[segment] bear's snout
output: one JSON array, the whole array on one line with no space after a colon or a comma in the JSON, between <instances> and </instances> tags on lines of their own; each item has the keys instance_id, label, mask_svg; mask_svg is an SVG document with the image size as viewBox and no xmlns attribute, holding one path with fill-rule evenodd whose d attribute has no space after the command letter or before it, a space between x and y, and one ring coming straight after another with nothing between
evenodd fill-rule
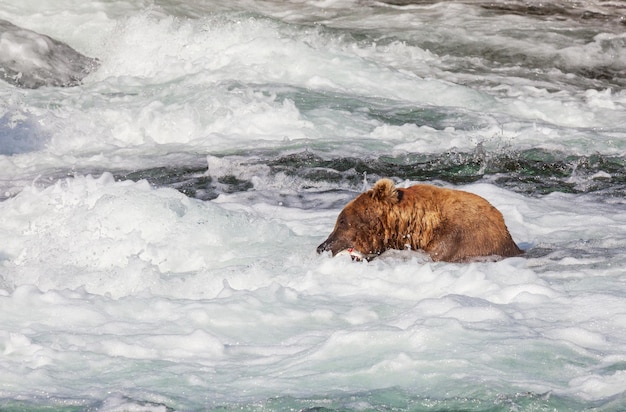
<instances>
[{"instance_id":1,"label":"bear's snout","mask_svg":"<svg viewBox=\"0 0 626 412\"><path fill-rule=\"evenodd\" d=\"M329 251L331 252L333 256L345 249L352 247L352 245L347 243L343 240L331 234L324 242L317 247L317 253L320 254Z\"/></svg>"},{"instance_id":2,"label":"bear's snout","mask_svg":"<svg viewBox=\"0 0 626 412\"><path fill-rule=\"evenodd\" d=\"M330 245L329 239L326 240L317 247L317 252L318 254L322 254L324 252L329 251L331 250Z\"/></svg>"}]
</instances>

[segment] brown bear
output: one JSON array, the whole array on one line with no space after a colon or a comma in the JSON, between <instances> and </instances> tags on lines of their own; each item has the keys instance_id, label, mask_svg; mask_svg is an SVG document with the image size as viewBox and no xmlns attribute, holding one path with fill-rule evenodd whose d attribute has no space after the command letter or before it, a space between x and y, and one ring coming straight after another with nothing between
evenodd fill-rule
<instances>
[{"instance_id":1,"label":"brown bear","mask_svg":"<svg viewBox=\"0 0 626 412\"><path fill-rule=\"evenodd\" d=\"M421 250L429 254L433 261L465 262L488 256L509 257L522 254L509 233L501 213L482 197L468 192L421 184L404 189L396 187L390 179L380 179L372 189L360 195L346 205L339 215L334 229L326 241L318 246L317 253L331 251L333 256L347 250L353 257L371 259L390 249L403 249Z\"/></svg>"}]
</instances>

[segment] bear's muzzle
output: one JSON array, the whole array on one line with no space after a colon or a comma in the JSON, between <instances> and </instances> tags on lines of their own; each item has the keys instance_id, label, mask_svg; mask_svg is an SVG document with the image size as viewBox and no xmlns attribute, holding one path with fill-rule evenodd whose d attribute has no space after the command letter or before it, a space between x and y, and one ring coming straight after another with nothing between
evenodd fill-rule
<instances>
[{"instance_id":1,"label":"bear's muzzle","mask_svg":"<svg viewBox=\"0 0 626 412\"><path fill-rule=\"evenodd\" d=\"M320 254L329 251L333 252L333 257L335 254L336 253L332 251L331 243L330 238L326 240L321 244L317 247L317 253Z\"/></svg>"}]
</instances>

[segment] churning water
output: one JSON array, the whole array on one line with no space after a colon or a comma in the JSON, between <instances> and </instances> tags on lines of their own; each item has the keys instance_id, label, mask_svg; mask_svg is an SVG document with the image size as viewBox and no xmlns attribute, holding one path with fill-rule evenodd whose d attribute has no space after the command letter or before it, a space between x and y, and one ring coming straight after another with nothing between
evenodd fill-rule
<instances>
[{"instance_id":1,"label":"churning water","mask_svg":"<svg viewBox=\"0 0 626 412\"><path fill-rule=\"evenodd\" d=\"M465 411L622 410L626 408L626 11L623 1L496 2L332 0L254 1L146 0L142 1L0 0L0 19L11 22L0 36L0 52L21 57L13 82L0 83L0 410L156 410ZM469 264L432 263L416 252L397 252L366 263L315 254L315 247L329 234L342 205L383 175L403 186L423 181L479 193L502 211L514 240L528 252L525 257ZM20 88L18 80L68 59L32 34L19 36L17 26L46 35L99 62L77 87Z\"/></svg>"}]
</instances>

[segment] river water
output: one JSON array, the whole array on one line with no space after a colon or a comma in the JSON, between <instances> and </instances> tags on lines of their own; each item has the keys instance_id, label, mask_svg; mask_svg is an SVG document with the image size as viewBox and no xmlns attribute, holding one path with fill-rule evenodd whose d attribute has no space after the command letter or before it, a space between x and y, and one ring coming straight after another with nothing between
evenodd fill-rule
<instances>
[{"instance_id":1,"label":"river water","mask_svg":"<svg viewBox=\"0 0 626 412\"><path fill-rule=\"evenodd\" d=\"M626 6L621 1L423 1L315 0L271 1L156 1L0 0L0 19L53 38L98 61L98 66L78 86L25 89L0 81L0 410L84 411L163 410L452 411L625 410L626 403ZM315 254L344 204L384 175L404 186L423 181L478 193L501 210L514 240L527 252L524 257L466 264L433 263L417 252L396 252L365 263ZM64 57L12 40L24 70Z\"/></svg>"}]
</instances>

